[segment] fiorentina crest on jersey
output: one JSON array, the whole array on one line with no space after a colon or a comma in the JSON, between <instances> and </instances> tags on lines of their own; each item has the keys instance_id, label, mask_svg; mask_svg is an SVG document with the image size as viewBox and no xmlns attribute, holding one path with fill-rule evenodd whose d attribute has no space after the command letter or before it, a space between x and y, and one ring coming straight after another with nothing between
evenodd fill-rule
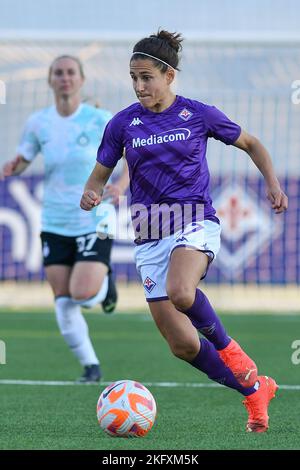
<instances>
[{"instance_id":1,"label":"fiorentina crest on jersey","mask_svg":"<svg viewBox=\"0 0 300 470\"><path fill-rule=\"evenodd\" d=\"M145 289L146 289L148 293L150 293L156 285L156 283L151 279L147 276L146 279L145 279L143 284Z\"/></svg>"},{"instance_id":2,"label":"fiorentina crest on jersey","mask_svg":"<svg viewBox=\"0 0 300 470\"><path fill-rule=\"evenodd\" d=\"M185 108L178 114L179 117L185 121L186 121L194 114L190 112L190 111Z\"/></svg>"}]
</instances>

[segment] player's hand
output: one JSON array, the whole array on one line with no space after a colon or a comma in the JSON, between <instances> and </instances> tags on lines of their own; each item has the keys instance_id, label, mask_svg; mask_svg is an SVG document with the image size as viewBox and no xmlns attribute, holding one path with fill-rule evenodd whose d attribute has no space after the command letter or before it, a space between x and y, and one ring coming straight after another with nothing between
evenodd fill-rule
<instances>
[{"instance_id":1,"label":"player's hand","mask_svg":"<svg viewBox=\"0 0 300 470\"><path fill-rule=\"evenodd\" d=\"M123 194L121 187L116 184L107 184L104 189L103 200L109 199L111 203L115 205L116 207L119 203L119 199Z\"/></svg>"},{"instance_id":2,"label":"player's hand","mask_svg":"<svg viewBox=\"0 0 300 470\"><path fill-rule=\"evenodd\" d=\"M12 160L10 161L5 163L0 171L0 179L3 180L7 177L14 175L14 173L20 162L21 163L23 160L21 156L17 156Z\"/></svg>"},{"instance_id":3,"label":"player's hand","mask_svg":"<svg viewBox=\"0 0 300 470\"><path fill-rule=\"evenodd\" d=\"M276 214L277 213L281 213L285 211L288 207L288 198L286 194L282 191L279 185L278 186L276 185L277 186L267 188L267 198L270 202Z\"/></svg>"},{"instance_id":4,"label":"player's hand","mask_svg":"<svg viewBox=\"0 0 300 470\"><path fill-rule=\"evenodd\" d=\"M83 194L81 198L80 205L81 208L87 211L91 210L94 207L99 205L101 201L102 198L95 192L91 190L86 190Z\"/></svg>"}]
</instances>

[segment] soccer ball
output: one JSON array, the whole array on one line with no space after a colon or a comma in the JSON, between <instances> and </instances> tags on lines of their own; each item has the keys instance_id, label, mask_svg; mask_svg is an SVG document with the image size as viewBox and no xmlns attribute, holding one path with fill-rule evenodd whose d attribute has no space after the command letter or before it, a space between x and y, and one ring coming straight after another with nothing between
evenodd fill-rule
<instances>
[{"instance_id":1,"label":"soccer ball","mask_svg":"<svg viewBox=\"0 0 300 470\"><path fill-rule=\"evenodd\" d=\"M146 435L152 427L154 423L156 415L156 403L154 398L148 389L143 385L138 382L130 380L121 380L111 384L103 390L98 400L97 407L97 416L101 429L111 436L118 437L142 437Z\"/></svg>"}]
</instances>

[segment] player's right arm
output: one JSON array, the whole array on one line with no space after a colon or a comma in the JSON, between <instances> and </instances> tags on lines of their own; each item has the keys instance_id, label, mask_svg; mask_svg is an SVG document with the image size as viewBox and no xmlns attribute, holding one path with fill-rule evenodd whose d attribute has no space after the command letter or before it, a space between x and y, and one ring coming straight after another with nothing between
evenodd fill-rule
<instances>
[{"instance_id":1,"label":"player's right arm","mask_svg":"<svg viewBox=\"0 0 300 470\"><path fill-rule=\"evenodd\" d=\"M40 143L38 138L37 129L39 125L40 120L40 112L32 114L27 120L17 149L15 158L5 163L0 171L0 179L21 174L30 164L34 159L41 149Z\"/></svg>"},{"instance_id":2,"label":"player's right arm","mask_svg":"<svg viewBox=\"0 0 300 470\"><path fill-rule=\"evenodd\" d=\"M110 176L114 168L109 168L97 162L85 186L83 196L82 194L80 205L81 208L87 211L91 210L94 207L99 205L102 199L103 191L104 187Z\"/></svg>"},{"instance_id":3,"label":"player's right arm","mask_svg":"<svg viewBox=\"0 0 300 470\"><path fill-rule=\"evenodd\" d=\"M5 163L0 171L0 179L3 179L2 180L7 177L21 174L28 167L31 162L27 160L21 155L17 155L14 159L10 161Z\"/></svg>"}]
</instances>

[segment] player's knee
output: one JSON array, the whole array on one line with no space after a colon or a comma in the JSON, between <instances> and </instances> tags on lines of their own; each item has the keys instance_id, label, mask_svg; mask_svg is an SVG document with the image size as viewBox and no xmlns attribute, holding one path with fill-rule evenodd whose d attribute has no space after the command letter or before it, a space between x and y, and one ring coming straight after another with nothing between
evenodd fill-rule
<instances>
[{"instance_id":1,"label":"player's knee","mask_svg":"<svg viewBox=\"0 0 300 470\"><path fill-rule=\"evenodd\" d=\"M177 285L171 286L170 285L167 291L169 299L178 310L183 311L189 309L192 305L194 301L195 294L194 289L191 289L190 286L187 286L184 284L180 285Z\"/></svg>"},{"instance_id":2,"label":"player's knee","mask_svg":"<svg viewBox=\"0 0 300 470\"><path fill-rule=\"evenodd\" d=\"M97 291L94 290L86 287L81 287L83 288L79 288L72 290L71 288L71 296L73 300L80 301L84 301L89 299L93 297L97 294Z\"/></svg>"},{"instance_id":3,"label":"player's knee","mask_svg":"<svg viewBox=\"0 0 300 470\"><path fill-rule=\"evenodd\" d=\"M59 287L60 286L54 286L56 287L52 287L54 293L54 297L56 298L63 297L71 297L71 295L68 289L64 288L63 286Z\"/></svg>"}]
</instances>

